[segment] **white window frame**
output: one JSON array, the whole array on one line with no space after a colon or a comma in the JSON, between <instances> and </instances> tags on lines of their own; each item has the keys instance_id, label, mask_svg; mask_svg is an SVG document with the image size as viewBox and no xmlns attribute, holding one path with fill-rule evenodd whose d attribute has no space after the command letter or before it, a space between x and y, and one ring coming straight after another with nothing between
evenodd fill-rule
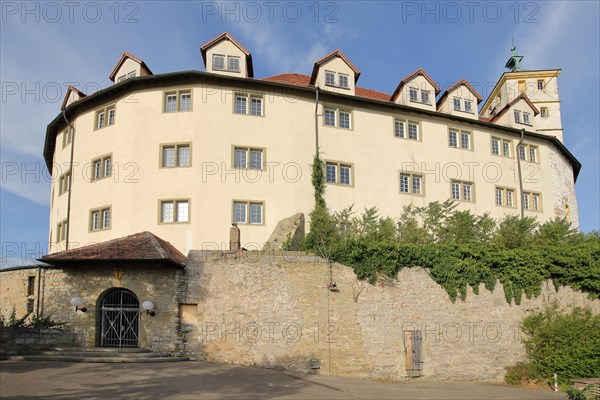
<instances>
[{"instance_id":1,"label":"white window frame","mask_svg":"<svg viewBox=\"0 0 600 400\"><path fill-rule=\"evenodd\" d=\"M454 111L462 111L461 106L461 99L458 97L454 97L453 100L453 107Z\"/></svg>"},{"instance_id":2,"label":"white window frame","mask_svg":"<svg viewBox=\"0 0 600 400\"><path fill-rule=\"evenodd\" d=\"M464 111L468 113L473 113L472 101L470 100L464 100Z\"/></svg>"},{"instance_id":3,"label":"white window frame","mask_svg":"<svg viewBox=\"0 0 600 400\"><path fill-rule=\"evenodd\" d=\"M406 194L418 196L424 196L425 193L424 188L424 176L421 174L417 174L409 172L400 171L399 178L399 192L402 194ZM414 189L418 186L418 191Z\"/></svg>"},{"instance_id":4,"label":"white window frame","mask_svg":"<svg viewBox=\"0 0 600 400\"><path fill-rule=\"evenodd\" d=\"M182 143L170 143L160 144L160 168L164 168L168 169L173 168L184 168L192 166L192 142L184 142ZM167 165L167 161L166 152L169 150L173 150L173 165ZM188 148L187 164L184 163L185 159L181 154L181 150Z\"/></svg>"},{"instance_id":5,"label":"white window frame","mask_svg":"<svg viewBox=\"0 0 600 400\"><path fill-rule=\"evenodd\" d=\"M262 95L249 93L236 93L234 96L233 113L237 115L246 115L250 116L261 117L265 115L264 104L264 98ZM254 112L256 109L255 104L260 104L260 108L259 113ZM238 108L238 104L244 104L244 109Z\"/></svg>"},{"instance_id":6,"label":"white window frame","mask_svg":"<svg viewBox=\"0 0 600 400\"><path fill-rule=\"evenodd\" d=\"M491 151L493 155L495 155L508 158L512 158L512 140L494 136L491 139ZM508 155L505 154L505 149L508 145ZM494 144L497 144L497 148L498 152L495 152L495 148Z\"/></svg>"},{"instance_id":7,"label":"white window frame","mask_svg":"<svg viewBox=\"0 0 600 400\"><path fill-rule=\"evenodd\" d=\"M264 170L266 165L265 160L265 155L266 151L265 148L254 147L244 146L233 146L232 163L234 169L259 170ZM253 153L260 153L260 165L257 169L254 164L253 166L252 155ZM245 165L241 166L237 163L236 154L244 154L244 164Z\"/></svg>"},{"instance_id":8,"label":"white window frame","mask_svg":"<svg viewBox=\"0 0 600 400\"><path fill-rule=\"evenodd\" d=\"M213 54L212 59L212 69L218 71L226 71L227 65L227 60L225 55L219 54ZM218 58L220 58L222 61L223 68L217 68L216 65L219 64L221 64L214 61Z\"/></svg>"},{"instance_id":9,"label":"white window frame","mask_svg":"<svg viewBox=\"0 0 600 400\"><path fill-rule=\"evenodd\" d=\"M323 126L334 127L341 129L348 130L353 130L353 111L349 109L336 107L332 106L324 106L322 120ZM347 121L349 126L342 126L341 114L347 114L348 116ZM331 124L331 114L334 118L334 124Z\"/></svg>"},{"instance_id":10,"label":"white window frame","mask_svg":"<svg viewBox=\"0 0 600 400\"><path fill-rule=\"evenodd\" d=\"M111 126L115 125L116 113L116 109L115 104L111 104L106 106L95 111L94 130L99 130Z\"/></svg>"},{"instance_id":11,"label":"white window frame","mask_svg":"<svg viewBox=\"0 0 600 400\"><path fill-rule=\"evenodd\" d=\"M226 67L228 72L241 72L241 58L237 56L227 56L227 65ZM233 60L237 61L237 68L233 67L232 65L232 61L235 61Z\"/></svg>"},{"instance_id":12,"label":"white window frame","mask_svg":"<svg viewBox=\"0 0 600 400\"><path fill-rule=\"evenodd\" d=\"M474 183L472 182L456 180L451 180L451 199L455 201L460 201L474 203L475 201L475 196ZM467 197L467 193L469 194Z\"/></svg>"},{"instance_id":13,"label":"white window frame","mask_svg":"<svg viewBox=\"0 0 600 400\"><path fill-rule=\"evenodd\" d=\"M159 200L159 224L189 224L191 220L191 199L180 198L178 199L163 199ZM172 217L169 219L165 218L165 205L171 205ZM187 211L184 219L180 214L183 209Z\"/></svg>"},{"instance_id":14,"label":"white window frame","mask_svg":"<svg viewBox=\"0 0 600 400\"><path fill-rule=\"evenodd\" d=\"M495 202L496 206L503 207L512 208L516 208L515 196L516 192L515 188L510 188L506 187L496 186L495 189Z\"/></svg>"},{"instance_id":15,"label":"white window frame","mask_svg":"<svg viewBox=\"0 0 600 400\"><path fill-rule=\"evenodd\" d=\"M108 154L93 159L91 162L91 181L95 182L108 177L112 176L112 170L113 166L112 161L112 154Z\"/></svg>"},{"instance_id":16,"label":"white window frame","mask_svg":"<svg viewBox=\"0 0 600 400\"><path fill-rule=\"evenodd\" d=\"M169 114L181 112L191 112L193 109L193 97L191 89L182 89L169 91L164 92L163 97L163 113ZM184 95L189 95L189 109L183 109L181 100ZM175 97L175 109L169 109L168 105L173 103L169 103L169 98Z\"/></svg>"},{"instance_id":17,"label":"white window frame","mask_svg":"<svg viewBox=\"0 0 600 400\"><path fill-rule=\"evenodd\" d=\"M68 192L70 190L71 170L68 170L60 176L59 181L59 196L63 194Z\"/></svg>"},{"instance_id":18,"label":"white window frame","mask_svg":"<svg viewBox=\"0 0 600 400\"><path fill-rule=\"evenodd\" d=\"M245 200L233 200L232 205L232 222L236 224L248 225L252 225L256 226L265 224L265 201ZM259 207L260 211L260 221L252 221L252 207ZM243 209L244 211L244 220L237 218L236 208Z\"/></svg>"},{"instance_id":19,"label":"white window frame","mask_svg":"<svg viewBox=\"0 0 600 400\"><path fill-rule=\"evenodd\" d=\"M339 73L338 76L338 86L346 89L350 87L350 79L349 75L341 73ZM345 79L345 83L344 81Z\"/></svg>"},{"instance_id":20,"label":"white window frame","mask_svg":"<svg viewBox=\"0 0 600 400\"><path fill-rule=\"evenodd\" d=\"M543 118L548 118L549 116L549 112L548 107L541 107L540 110L540 117Z\"/></svg>"},{"instance_id":21,"label":"white window frame","mask_svg":"<svg viewBox=\"0 0 600 400\"><path fill-rule=\"evenodd\" d=\"M431 100L430 91L425 90L421 90L421 103L424 104L431 104L430 102Z\"/></svg>"},{"instance_id":22,"label":"white window frame","mask_svg":"<svg viewBox=\"0 0 600 400\"><path fill-rule=\"evenodd\" d=\"M110 205L96 208L89 211L89 232L103 231L111 229L112 225L112 210Z\"/></svg>"},{"instance_id":23,"label":"white window frame","mask_svg":"<svg viewBox=\"0 0 600 400\"><path fill-rule=\"evenodd\" d=\"M354 168L353 164L341 161L325 160L325 178L326 184L330 184L348 187L354 186ZM332 167L335 174L335 181L331 181L329 172ZM347 176L348 180L347 182L344 182L342 178ZM342 169L348 171L347 175L342 173Z\"/></svg>"}]
</instances>

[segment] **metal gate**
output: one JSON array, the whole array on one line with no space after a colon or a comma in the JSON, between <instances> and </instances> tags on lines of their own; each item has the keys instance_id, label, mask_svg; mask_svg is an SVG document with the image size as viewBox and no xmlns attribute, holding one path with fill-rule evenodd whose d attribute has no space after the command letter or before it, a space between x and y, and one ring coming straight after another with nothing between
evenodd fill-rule
<instances>
[{"instance_id":1,"label":"metal gate","mask_svg":"<svg viewBox=\"0 0 600 400\"><path fill-rule=\"evenodd\" d=\"M100 346L105 347L139 347L139 331L140 309L139 301L136 295L128 289L117 289L109 292L101 302L101 335Z\"/></svg>"}]
</instances>

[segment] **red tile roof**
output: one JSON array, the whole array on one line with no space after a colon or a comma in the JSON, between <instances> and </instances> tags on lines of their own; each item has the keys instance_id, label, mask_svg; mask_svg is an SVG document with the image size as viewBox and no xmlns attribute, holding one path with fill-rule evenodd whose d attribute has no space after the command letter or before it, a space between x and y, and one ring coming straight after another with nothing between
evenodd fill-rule
<instances>
[{"instance_id":1,"label":"red tile roof","mask_svg":"<svg viewBox=\"0 0 600 400\"><path fill-rule=\"evenodd\" d=\"M302 87L315 87L310 82L310 76L301 74L291 73L285 73L261 79L264 81L285 84ZM369 89L359 87L355 87L355 95L358 97L374 100L386 102L390 101L390 95L388 94Z\"/></svg>"},{"instance_id":2,"label":"red tile roof","mask_svg":"<svg viewBox=\"0 0 600 400\"><path fill-rule=\"evenodd\" d=\"M391 97L391 101L395 101L403 86L415 77L421 75L433 86L435 90L436 96L441 90L437 84L433 80L422 68L418 68L418 69L403 79L402 79L394 92Z\"/></svg>"},{"instance_id":3,"label":"red tile roof","mask_svg":"<svg viewBox=\"0 0 600 400\"><path fill-rule=\"evenodd\" d=\"M127 262L156 262L173 265L182 268L184 267L187 259L184 255L171 244L156 236L150 232L145 231L143 232L112 240L44 256L39 260L52 265L57 265L92 262L108 262L112 261Z\"/></svg>"},{"instance_id":4,"label":"red tile roof","mask_svg":"<svg viewBox=\"0 0 600 400\"><path fill-rule=\"evenodd\" d=\"M140 64L142 68L146 69L150 76L152 73L143 60L137 57L126 51L124 51L119 60L111 72L109 76L109 79L114 82L115 78L115 76L118 70L125 61L128 57L129 58L136 62Z\"/></svg>"},{"instance_id":5,"label":"red tile roof","mask_svg":"<svg viewBox=\"0 0 600 400\"><path fill-rule=\"evenodd\" d=\"M231 35L227 32L223 32L223 33L201 46L200 47L201 55L203 59L204 66L206 67L206 51L211 47L222 40L228 40L232 42L236 46L246 55L248 76L250 77L254 77L253 70L252 57L250 52L239 42Z\"/></svg>"},{"instance_id":6,"label":"red tile roof","mask_svg":"<svg viewBox=\"0 0 600 400\"><path fill-rule=\"evenodd\" d=\"M477 99L477 103L479 104L483 99L481 95L463 78L447 89L446 90L438 100L437 102L438 106L448 94L461 85L464 85L468 90L472 92Z\"/></svg>"},{"instance_id":7,"label":"red tile roof","mask_svg":"<svg viewBox=\"0 0 600 400\"><path fill-rule=\"evenodd\" d=\"M360 70L354 66L342 52L338 48L321 59L315 62L312 73L310 79L310 83L314 85L318 72L319 66L323 63L332 58L337 56L341 58L353 71L355 75L355 84L360 74Z\"/></svg>"}]
</instances>

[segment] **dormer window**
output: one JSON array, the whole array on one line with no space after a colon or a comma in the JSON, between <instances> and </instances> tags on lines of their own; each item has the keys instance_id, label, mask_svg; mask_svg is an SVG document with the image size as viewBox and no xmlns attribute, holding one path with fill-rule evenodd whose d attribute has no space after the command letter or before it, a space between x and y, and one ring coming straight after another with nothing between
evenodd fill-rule
<instances>
[{"instance_id":1,"label":"dormer window","mask_svg":"<svg viewBox=\"0 0 600 400\"><path fill-rule=\"evenodd\" d=\"M515 122L517 123L521 123L521 111L517 110L514 110L514 114Z\"/></svg>"},{"instance_id":2,"label":"dormer window","mask_svg":"<svg viewBox=\"0 0 600 400\"><path fill-rule=\"evenodd\" d=\"M333 72L334 71L325 71L325 86L331 86L349 89L350 88L349 83L349 76L345 74ZM335 79L337 74L337 80Z\"/></svg>"},{"instance_id":3,"label":"dormer window","mask_svg":"<svg viewBox=\"0 0 600 400\"><path fill-rule=\"evenodd\" d=\"M530 113L524 112L523 115L523 123L526 124L530 125L531 124L530 121Z\"/></svg>"},{"instance_id":4,"label":"dormer window","mask_svg":"<svg viewBox=\"0 0 600 400\"><path fill-rule=\"evenodd\" d=\"M339 86L344 88L348 88L349 86L349 82L348 75L342 74L340 72L339 77Z\"/></svg>"},{"instance_id":5,"label":"dormer window","mask_svg":"<svg viewBox=\"0 0 600 400\"><path fill-rule=\"evenodd\" d=\"M430 92L428 91L423 91L422 89L421 94L421 102L425 104L429 104L430 102Z\"/></svg>"},{"instance_id":6,"label":"dormer window","mask_svg":"<svg viewBox=\"0 0 600 400\"><path fill-rule=\"evenodd\" d=\"M460 98L455 97L453 100L454 110L459 111L461 111L461 105Z\"/></svg>"},{"instance_id":7,"label":"dormer window","mask_svg":"<svg viewBox=\"0 0 600 400\"><path fill-rule=\"evenodd\" d=\"M118 82L121 82L127 79L127 76L125 75L123 75L118 78Z\"/></svg>"},{"instance_id":8,"label":"dormer window","mask_svg":"<svg viewBox=\"0 0 600 400\"><path fill-rule=\"evenodd\" d=\"M228 71L236 72L240 72L240 58L238 57L232 56L228 56Z\"/></svg>"},{"instance_id":9,"label":"dormer window","mask_svg":"<svg viewBox=\"0 0 600 400\"><path fill-rule=\"evenodd\" d=\"M136 77L136 71L132 71L127 74L127 78L131 78Z\"/></svg>"},{"instance_id":10,"label":"dormer window","mask_svg":"<svg viewBox=\"0 0 600 400\"><path fill-rule=\"evenodd\" d=\"M417 89L412 87L410 88L409 89L409 97L410 101L415 102L419 101L418 100L417 93Z\"/></svg>"},{"instance_id":11,"label":"dormer window","mask_svg":"<svg viewBox=\"0 0 600 400\"><path fill-rule=\"evenodd\" d=\"M472 102L469 100L465 100L464 104L465 106L465 112L472 113Z\"/></svg>"},{"instance_id":12,"label":"dormer window","mask_svg":"<svg viewBox=\"0 0 600 400\"><path fill-rule=\"evenodd\" d=\"M214 56L213 54L213 70L226 70L225 65L225 56L223 55L219 55L215 54Z\"/></svg>"}]
</instances>

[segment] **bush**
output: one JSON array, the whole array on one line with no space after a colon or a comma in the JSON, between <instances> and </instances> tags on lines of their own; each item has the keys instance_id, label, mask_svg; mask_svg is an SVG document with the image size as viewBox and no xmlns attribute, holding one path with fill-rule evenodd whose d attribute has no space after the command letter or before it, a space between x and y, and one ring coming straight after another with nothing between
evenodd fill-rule
<instances>
[{"instance_id":1,"label":"bush","mask_svg":"<svg viewBox=\"0 0 600 400\"><path fill-rule=\"evenodd\" d=\"M553 303L542 310L538 310L522 321L522 330L528 336L523 341L527 353L528 361L509 368L506 377L508 383L515 384L537 380L552 384L554 372L558 375L558 383L567 384L572 378L581 378L600 377L600 315L594 315L591 309L587 308L576 307L567 312L560 309L558 303Z\"/></svg>"}]
</instances>

